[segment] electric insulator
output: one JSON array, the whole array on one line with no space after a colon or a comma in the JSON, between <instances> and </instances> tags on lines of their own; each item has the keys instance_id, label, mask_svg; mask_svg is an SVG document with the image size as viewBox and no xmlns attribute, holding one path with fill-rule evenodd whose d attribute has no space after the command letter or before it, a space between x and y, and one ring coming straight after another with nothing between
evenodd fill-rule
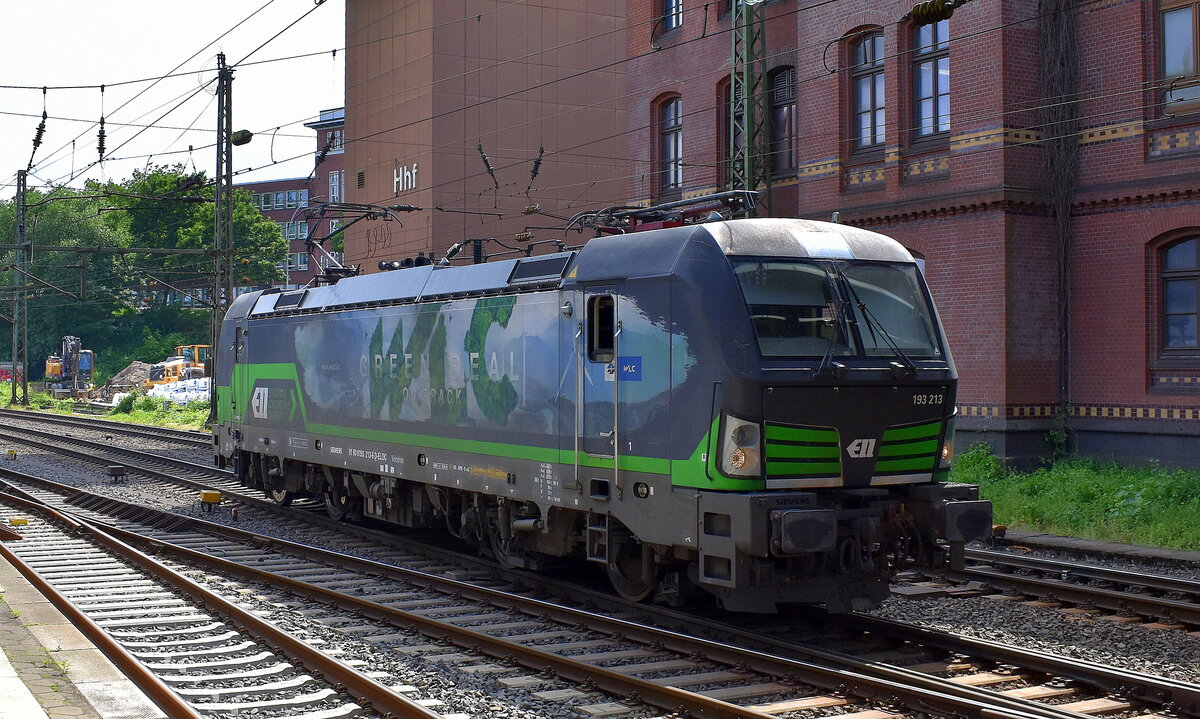
<instances>
[{"instance_id":1,"label":"electric insulator","mask_svg":"<svg viewBox=\"0 0 1200 719\"><path fill-rule=\"evenodd\" d=\"M35 150L41 146L46 126L47 114L44 110L42 117L42 119L36 129L35 136L33 142L33 146Z\"/></svg>"},{"instance_id":2,"label":"electric insulator","mask_svg":"<svg viewBox=\"0 0 1200 719\"><path fill-rule=\"evenodd\" d=\"M102 116L100 123L100 128L98 134L98 154L101 161L104 159L105 151L105 140L106 134L104 128L104 120Z\"/></svg>"},{"instance_id":3,"label":"electric insulator","mask_svg":"<svg viewBox=\"0 0 1200 719\"><path fill-rule=\"evenodd\" d=\"M528 231L517 233L513 236L515 240L521 242L525 242L529 241L533 239L533 233Z\"/></svg>"},{"instance_id":4,"label":"electric insulator","mask_svg":"<svg viewBox=\"0 0 1200 719\"><path fill-rule=\"evenodd\" d=\"M925 0L913 6L911 18L916 25L926 25L949 19L957 5L951 0Z\"/></svg>"},{"instance_id":5,"label":"electric insulator","mask_svg":"<svg viewBox=\"0 0 1200 719\"><path fill-rule=\"evenodd\" d=\"M540 147L538 156L535 160L532 167L531 172L531 179L536 178L539 172L543 157L544 151L544 147Z\"/></svg>"}]
</instances>

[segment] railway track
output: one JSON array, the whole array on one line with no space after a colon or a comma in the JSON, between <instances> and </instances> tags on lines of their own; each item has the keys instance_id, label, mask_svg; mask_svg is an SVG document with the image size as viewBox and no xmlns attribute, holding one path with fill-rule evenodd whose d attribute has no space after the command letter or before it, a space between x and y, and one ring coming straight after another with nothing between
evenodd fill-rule
<instances>
[{"instance_id":1,"label":"railway track","mask_svg":"<svg viewBox=\"0 0 1200 719\"><path fill-rule=\"evenodd\" d=\"M940 589L958 583L960 593L964 584L974 583L970 593L989 596L1000 601L1031 601L1048 608L1071 606L1073 612L1105 616L1121 621L1149 621L1156 628L1179 629L1200 627L1200 581L1130 570L1081 563L1077 561L1023 555L1008 551L967 549L967 568L941 577L924 578L915 584L935 593Z\"/></svg>"},{"instance_id":2,"label":"railway track","mask_svg":"<svg viewBox=\"0 0 1200 719\"><path fill-rule=\"evenodd\" d=\"M1065 705L1067 714L1106 714L1118 711L1129 717L1159 708L1200 716L1197 688L1193 685L955 636L863 616L838 617L835 622L859 637L822 639L776 626L771 633L732 626L728 618L705 619L664 609L628 605L612 598L565 586L539 575L519 581L554 589L555 594L593 603L602 611L621 616L636 614L658 625L690 633L701 632L709 637L783 657L797 657L823 666L863 672L899 684L932 685L940 695L964 695L982 704L997 698L1019 700L1017 711L1026 711L1022 706ZM856 707L866 700L875 706L903 704L892 699L839 693L835 685L831 696L794 706ZM651 649L635 646L595 652L594 639L567 640L584 644L582 649L593 653L626 652L648 665L660 661L684 662L688 659L654 659L656 640L649 640ZM371 543L378 550L383 535L356 527L332 523L332 528L350 544ZM434 571L446 571L443 562L410 556L385 558L387 563L409 566L433 565ZM487 625L483 611L469 606L461 611ZM518 685L539 686L539 679L522 676L511 680ZM274 511L285 509L253 497L254 502ZM536 635L563 630L545 627L528 633ZM449 596L465 596L463 588L450 588ZM731 669L689 672L718 678L713 673ZM453 564L472 563L466 558L456 557ZM581 683L585 690L596 685L584 679ZM494 569L480 568L481 579ZM820 689L815 682L804 691ZM312 522L311 514L297 521ZM828 651L837 644L845 651ZM739 667L743 660L725 666ZM486 581L503 582L494 576ZM492 624L511 623L497 619Z\"/></svg>"},{"instance_id":3,"label":"railway track","mask_svg":"<svg viewBox=\"0 0 1200 719\"><path fill-rule=\"evenodd\" d=\"M429 719L439 716L349 665L298 643L280 630L167 565L124 544L109 531L12 494L0 495L0 522L35 511L41 516L23 529L19 541L5 541L0 553L69 617L118 666L168 715L176 719L216 715L233 719L269 716L314 719L390 715Z\"/></svg>"},{"instance_id":4,"label":"railway track","mask_svg":"<svg viewBox=\"0 0 1200 719\"><path fill-rule=\"evenodd\" d=\"M411 557L395 557L382 564L340 554L321 554L310 547L288 546L286 558L267 557L263 549L287 546L277 540L242 536L226 527L195 528L201 524L166 513L149 522L146 509L62 489L73 496L72 503L105 508L107 514L131 514L152 525L175 525L165 538L161 529L148 542L204 547L202 556L225 556L218 573L248 572L248 564L275 566L272 576L255 578L299 594L319 588L327 600L358 614L355 618L336 614L313 615L317 620L351 628L371 642L398 641L394 629L375 627L361 630L363 617L441 638L441 642L422 642L399 649L464 662L471 671L504 673L504 664L542 671L503 678L504 686L538 688L549 681L545 668L553 666L555 678L573 678L577 688L535 690L539 698L577 699L598 687L617 697L636 698L660 708L686 706L681 696L654 693L700 685L709 699L742 700L734 714L713 713L714 708L692 707L697 716L766 716L831 707L894 712L921 706L973 716L1000 709L1012 716L1071 716L1128 711L1152 703L1194 706L1194 687L1166 682L1138 684L1152 679L1109 669L1096 690L1053 684L1049 675L1072 664L1061 660L1050 670L995 667L991 659L926 661L907 667L883 665L879 653L865 661L748 631L741 634L737 646L769 645L776 655L731 646L524 598L391 565L421 563ZM445 645L449 643L505 659L500 666ZM1111 697L1103 685L1147 688L1126 690L1126 698ZM337 591L328 585L372 588L365 596ZM611 701L585 706L590 713L603 713ZM600 680L588 673L597 662L606 673ZM686 628L697 624L695 616L677 615ZM713 632L729 634L730 627L713 621ZM651 686L633 684L649 672ZM428 587L434 595L417 594L417 585ZM380 583L381 575L399 583L393 587ZM1051 704L1072 697L1064 709ZM784 658L789 654L808 657L805 661ZM909 648L908 660L923 658ZM575 652L586 652L579 661L571 658ZM356 567L366 575L347 574ZM608 611L620 612L620 603Z\"/></svg>"},{"instance_id":5,"label":"railway track","mask_svg":"<svg viewBox=\"0 0 1200 719\"><path fill-rule=\"evenodd\" d=\"M96 513L137 516L136 524L107 530L125 541L141 544L188 566L202 565L217 578L235 576L291 594L280 600L309 605L318 600L327 607L306 609L303 616L377 644L395 643L394 652L424 655L437 662L461 664L463 672L517 674L500 679L504 686L533 688L537 699L565 703L560 709L599 714L614 710L612 699L664 711L686 711L697 717L768 717L827 707L848 707L869 702L891 708L891 713L930 712L940 715L990 716L1001 705L1011 716L1064 717L1068 714L1019 702L983 702L799 661L726 646L712 641L446 578L444 566L430 573L277 540L93 496L81 497L77 489L60 487L97 520ZM62 504L65 495L50 491L52 483L28 492L41 501ZM596 691L603 692L610 701L596 701ZM20 482L6 472L13 487Z\"/></svg>"},{"instance_id":6,"label":"railway track","mask_svg":"<svg viewBox=\"0 0 1200 719\"><path fill-rule=\"evenodd\" d=\"M142 438L171 440L188 446L201 447L210 447L212 443L211 435L195 431L139 425L95 418L87 418L11 409L0 409L0 418L12 420L24 420L57 426L104 432Z\"/></svg>"},{"instance_id":7,"label":"railway track","mask_svg":"<svg viewBox=\"0 0 1200 719\"><path fill-rule=\"evenodd\" d=\"M1009 593L1004 599L1032 598L1048 605L1071 604L1086 612L1119 614L1124 617L1139 616L1157 620L1164 626L1200 626L1200 582L1063 561L1015 555L1009 552L968 550L967 557L972 565L952 578L964 582L977 582ZM138 450L115 447L108 443L41 430L10 427L0 431L0 439L23 442L101 464L123 463L130 469L149 476L169 480L189 489L215 489L250 505L267 508L271 503L237 483L232 472ZM16 417L29 422L56 421L57 416L18 412ZM317 502L301 500L294 507L311 515L320 513L323 507ZM103 427L104 432L137 434L140 430L119 425ZM74 450L71 445L82 445L87 451ZM83 419L83 427L92 420Z\"/></svg>"}]
</instances>

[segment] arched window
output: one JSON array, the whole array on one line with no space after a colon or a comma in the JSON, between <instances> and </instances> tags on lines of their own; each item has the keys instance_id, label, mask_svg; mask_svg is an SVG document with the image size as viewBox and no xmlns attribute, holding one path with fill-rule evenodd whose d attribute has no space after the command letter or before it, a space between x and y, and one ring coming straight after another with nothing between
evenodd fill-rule
<instances>
[{"instance_id":1,"label":"arched window","mask_svg":"<svg viewBox=\"0 0 1200 719\"><path fill-rule=\"evenodd\" d=\"M796 75L794 67L786 67L774 71L770 77L769 139L770 167L773 175L784 174L794 169L796 165L795 154Z\"/></svg>"},{"instance_id":2,"label":"arched window","mask_svg":"<svg viewBox=\"0 0 1200 719\"><path fill-rule=\"evenodd\" d=\"M1160 251L1161 285L1162 351L1164 356L1177 355L1195 355L1200 349L1198 338L1198 309L1200 305L1200 236L1191 236L1167 246Z\"/></svg>"},{"instance_id":3,"label":"arched window","mask_svg":"<svg viewBox=\"0 0 1200 719\"><path fill-rule=\"evenodd\" d=\"M669 192L679 190L682 186L682 169L683 165L682 152L682 112L681 99L677 96L663 101L659 107L658 117L660 172L662 190Z\"/></svg>"},{"instance_id":4,"label":"arched window","mask_svg":"<svg viewBox=\"0 0 1200 719\"><path fill-rule=\"evenodd\" d=\"M885 91L883 33L875 32L863 35L851 45L851 70L853 121L852 135L854 150L880 146L885 142Z\"/></svg>"},{"instance_id":5,"label":"arched window","mask_svg":"<svg viewBox=\"0 0 1200 719\"><path fill-rule=\"evenodd\" d=\"M942 20L935 23L922 25L914 29L913 80L916 137L923 137L950 132L950 80L948 20Z\"/></svg>"}]
</instances>

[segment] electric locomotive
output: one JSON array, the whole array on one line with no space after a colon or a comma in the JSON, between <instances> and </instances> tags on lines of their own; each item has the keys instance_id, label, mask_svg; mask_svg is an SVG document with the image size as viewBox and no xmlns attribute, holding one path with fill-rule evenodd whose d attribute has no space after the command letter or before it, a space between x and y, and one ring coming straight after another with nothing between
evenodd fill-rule
<instances>
[{"instance_id":1,"label":"electric locomotive","mask_svg":"<svg viewBox=\"0 0 1200 719\"><path fill-rule=\"evenodd\" d=\"M290 291L267 290L238 296L223 320L216 367L215 461L282 504L302 495L324 501L330 516L349 521L371 519L405 527L443 527L509 565L539 570L566 560L596 562L624 597L676 603L706 592L731 611L770 612L785 604L820 603L835 611L868 607L886 597L888 576L905 566L960 566L963 545L991 531L991 507L972 486L945 482L953 455L956 373L929 291L911 254L889 237L849 226L796 219L741 219L597 237L576 250L462 266L429 265L344 279L334 285Z\"/></svg>"}]
</instances>

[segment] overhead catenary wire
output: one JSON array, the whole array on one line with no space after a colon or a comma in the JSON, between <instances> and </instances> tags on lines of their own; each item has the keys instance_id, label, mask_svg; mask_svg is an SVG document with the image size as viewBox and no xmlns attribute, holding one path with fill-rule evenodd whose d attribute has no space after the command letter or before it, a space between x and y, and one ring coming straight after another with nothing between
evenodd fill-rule
<instances>
[{"instance_id":1,"label":"overhead catenary wire","mask_svg":"<svg viewBox=\"0 0 1200 719\"><path fill-rule=\"evenodd\" d=\"M551 154L563 154L566 150L560 150L555 152ZM634 132L639 131L639 128L633 128L627 132ZM1022 110L1013 110L1012 112L1018 112ZM700 164L698 163L688 163L694 165ZM305 153L306 155L310 153ZM349 140L352 141L354 140ZM262 168L257 168L260 169ZM446 183L449 184L451 183Z\"/></svg>"},{"instance_id":2,"label":"overhead catenary wire","mask_svg":"<svg viewBox=\"0 0 1200 719\"><path fill-rule=\"evenodd\" d=\"M597 68L590 68L586 70L543 82L493 98L488 98L462 107L436 114L430 117L424 117L357 138L345 138L347 144L368 139L372 139L382 134L425 122L438 119L492 102L512 97L559 82L575 79L584 74L604 69L623 63L638 59L660 52L658 49L649 52L627 57ZM1019 19L993 28L985 28L962 37L968 37L1036 19L1042 15L1038 14L1028 18ZM668 49L688 44L731 31L731 27L706 36L686 39L672 45ZM801 8L797 8L782 14L793 14L827 5L838 0L821 0L821 1ZM575 149L592 143L609 139L647 128L633 128L619 133L570 148ZM821 79L824 75L806 79L806 82ZM593 39L610 33L602 33L585 39ZM299 158L305 155L298 155L291 158L287 158L281 162ZM1089 0L1082 5L1090 4L1101 0ZM536 52L522 57L528 57L539 53ZM551 155L557 154L562 151L552 151ZM451 184L462 181L452 181L444 184ZM253 169L261 171L262 167L258 167ZM696 12L702 11L704 8L698 8ZM494 67L504 63L497 63ZM845 67L839 70L844 71ZM464 198L469 195L464 194ZM562 46L572 44L568 43Z\"/></svg>"},{"instance_id":3,"label":"overhead catenary wire","mask_svg":"<svg viewBox=\"0 0 1200 719\"><path fill-rule=\"evenodd\" d=\"M105 83L109 88L131 84L149 83L147 86L116 108L113 112L119 112L164 80L173 76L176 71L237 29L275 2L275 0L269 0L239 21L177 65L165 74L136 81L122 81ZM65 87L58 87L53 89L96 89L96 86L80 86L71 88ZM53 158L65 149L66 144L49 155L48 160ZM88 130L84 131L71 140L72 150L75 142L79 140Z\"/></svg>"}]
</instances>

